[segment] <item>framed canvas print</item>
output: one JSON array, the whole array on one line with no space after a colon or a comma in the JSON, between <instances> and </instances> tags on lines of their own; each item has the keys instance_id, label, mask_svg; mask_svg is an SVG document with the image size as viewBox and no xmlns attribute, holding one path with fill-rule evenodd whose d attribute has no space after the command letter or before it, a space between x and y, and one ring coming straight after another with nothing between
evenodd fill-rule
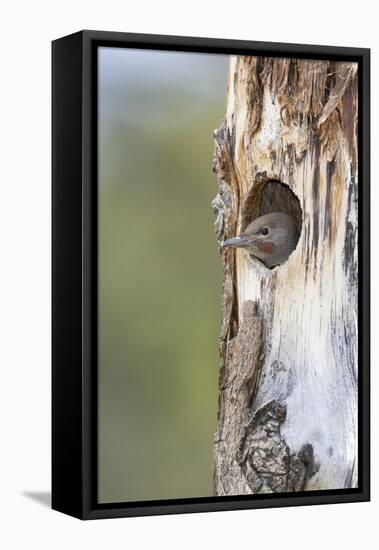
<instances>
[{"instance_id":1,"label":"framed canvas print","mask_svg":"<svg viewBox=\"0 0 379 550\"><path fill-rule=\"evenodd\" d=\"M369 50L364 49L84 31L53 41L53 305L52 508L83 519L361 501L369 500Z\"/></svg>"}]
</instances>

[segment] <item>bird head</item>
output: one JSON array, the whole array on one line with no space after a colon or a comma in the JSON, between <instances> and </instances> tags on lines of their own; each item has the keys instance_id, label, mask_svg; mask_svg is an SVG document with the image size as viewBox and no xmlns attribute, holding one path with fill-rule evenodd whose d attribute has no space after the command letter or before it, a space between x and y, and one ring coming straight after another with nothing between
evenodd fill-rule
<instances>
[{"instance_id":1,"label":"bird head","mask_svg":"<svg viewBox=\"0 0 379 550\"><path fill-rule=\"evenodd\" d=\"M248 252L263 262L267 267L272 268L285 262L296 247L299 238L299 234L295 219L291 216L285 213L279 212L275 212L258 217L250 223L242 234L233 238L225 240L221 245L223 248L230 247L238 247L246 249Z\"/></svg>"}]
</instances>

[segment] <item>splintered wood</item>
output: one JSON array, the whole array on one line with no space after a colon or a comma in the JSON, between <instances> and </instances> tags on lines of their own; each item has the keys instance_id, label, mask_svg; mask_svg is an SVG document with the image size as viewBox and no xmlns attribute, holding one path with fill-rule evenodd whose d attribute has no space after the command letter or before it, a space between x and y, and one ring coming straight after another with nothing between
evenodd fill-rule
<instances>
[{"instance_id":1,"label":"splintered wood","mask_svg":"<svg viewBox=\"0 0 379 550\"><path fill-rule=\"evenodd\" d=\"M275 58L231 57L225 118L214 135L216 144L214 167L220 190L213 203L217 242L236 236L253 219L261 214L281 210L294 216L301 230L299 244L284 265L271 270L239 248L220 250L223 272L218 424L214 447L214 489L216 495L229 495L354 487L357 483L357 356L358 195L357 136L358 113L357 94L357 65L353 63Z\"/></svg>"}]
</instances>

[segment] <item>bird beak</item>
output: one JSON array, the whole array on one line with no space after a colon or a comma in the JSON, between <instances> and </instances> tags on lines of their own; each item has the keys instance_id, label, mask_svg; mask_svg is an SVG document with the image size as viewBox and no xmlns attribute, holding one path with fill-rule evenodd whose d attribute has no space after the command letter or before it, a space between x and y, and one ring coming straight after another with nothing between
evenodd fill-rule
<instances>
[{"instance_id":1,"label":"bird beak","mask_svg":"<svg viewBox=\"0 0 379 550\"><path fill-rule=\"evenodd\" d=\"M222 242L221 245L222 248L229 247L246 247L250 244L248 239L239 236L231 239L228 239Z\"/></svg>"}]
</instances>

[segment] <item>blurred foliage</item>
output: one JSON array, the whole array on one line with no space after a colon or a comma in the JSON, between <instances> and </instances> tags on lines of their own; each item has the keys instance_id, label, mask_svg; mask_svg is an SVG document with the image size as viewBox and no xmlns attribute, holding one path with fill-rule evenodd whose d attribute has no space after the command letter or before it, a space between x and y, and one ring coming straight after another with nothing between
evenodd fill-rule
<instances>
[{"instance_id":1,"label":"blurred foliage","mask_svg":"<svg viewBox=\"0 0 379 550\"><path fill-rule=\"evenodd\" d=\"M219 307L221 276L220 263L213 228L213 216L210 204L216 193L217 185L211 167L213 152L212 131L217 127L223 115L227 66L227 56L215 56L102 48L99 65L99 460L99 501L107 502L208 496L212 494L212 449L217 409Z\"/></svg>"}]
</instances>

